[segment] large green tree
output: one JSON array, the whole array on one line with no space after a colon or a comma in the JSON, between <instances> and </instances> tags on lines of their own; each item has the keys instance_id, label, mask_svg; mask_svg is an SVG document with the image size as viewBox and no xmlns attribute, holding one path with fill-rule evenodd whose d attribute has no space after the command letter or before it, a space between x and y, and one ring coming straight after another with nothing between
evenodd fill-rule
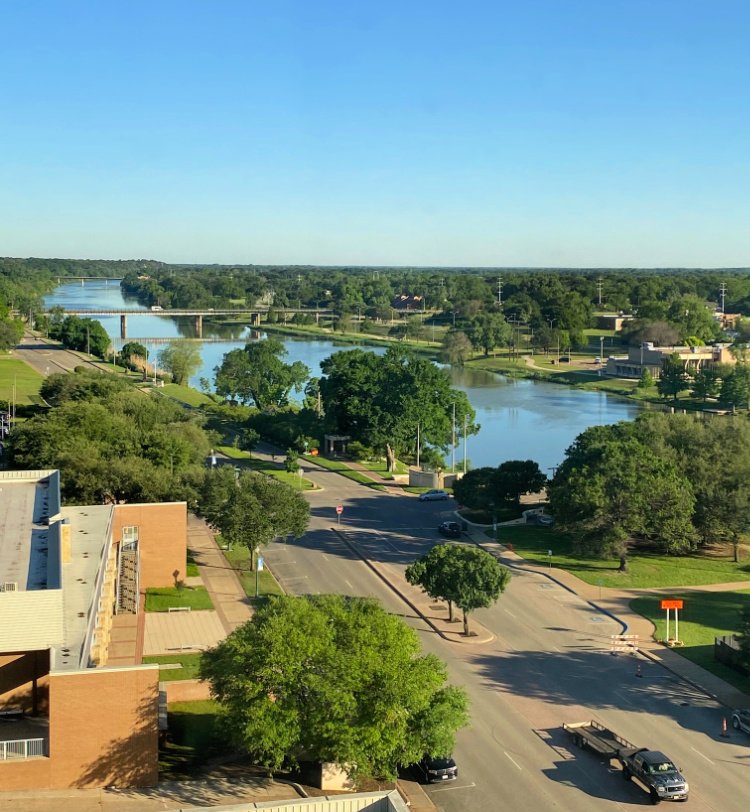
<instances>
[{"instance_id":1,"label":"large green tree","mask_svg":"<svg viewBox=\"0 0 750 812\"><path fill-rule=\"evenodd\" d=\"M199 370L202 362L199 344L195 342L177 339L169 343L158 355L160 367L172 374L173 383L184 385L188 383L190 377Z\"/></svg>"},{"instance_id":2,"label":"large green tree","mask_svg":"<svg viewBox=\"0 0 750 812\"><path fill-rule=\"evenodd\" d=\"M551 505L557 521L576 535L578 544L584 551L604 557L615 556L620 559L620 569L626 570L630 542L641 540L666 553L679 554L696 549L698 535L692 523L695 499L691 484L668 455L658 455L638 437L638 424L620 423L610 426L595 426L583 432L566 452L566 457L548 488Z\"/></svg>"},{"instance_id":3,"label":"large green tree","mask_svg":"<svg viewBox=\"0 0 750 812\"><path fill-rule=\"evenodd\" d=\"M536 462L529 460L508 460L496 468L487 467L471 470L454 484L454 495L461 504L474 509L492 511L508 503L519 504L521 496L526 493L538 492L545 486L547 479Z\"/></svg>"},{"instance_id":4,"label":"large green tree","mask_svg":"<svg viewBox=\"0 0 750 812\"><path fill-rule=\"evenodd\" d=\"M486 357L497 347L506 345L511 338L511 327L500 312L484 311L476 315L469 320L469 336L472 346L476 349L481 349Z\"/></svg>"},{"instance_id":5,"label":"large green tree","mask_svg":"<svg viewBox=\"0 0 750 812\"><path fill-rule=\"evenodd\" d=\"M689 378L685 370L685 365L678 353L673 353L663 360L661 374L657 382L657 389L660 395L665 398L671 397L676 401L680 392L688 387Z\"/></svg>"},{"instance_id":6,"label":"large green tree","mask_svg":"<svg viewBox=\"0 0 750 812\"><path fill-rule=\"evenodd\" d=\"M510 579L510 571L499 563L491 554L477 547L460 544L442 544L407 568L406 577L410 584L421 586L430 597L446 600L449 604L449 611L452 620L452 603L462 610L464 633L466 637L470 635L468 617L472 611L492 605L504 591Z\"/></svg>"},{"instance_id":7,"label":"large green tree","mask_svg":"<svg viewBox=\"0 0 750 812\"><path fill-rule=\"evenodd\" d=\"M282 342L274 338L269 338L261 341L249 342L244 348L232 350L224 356L222 363L219 367L215 368L217 393L221 395L246 404L252 404L261 410L277 409L288 405L290 391L301 391L310 373L309 367L299 361L288 364L283 361L287 351Z\"/></svg>"},{"instance_id":8,"label":"large green tree","mask_svg":"<svg viewBox=\"0 0 750 812\"><path fill-rule=\"evenodd\" d=\"M475 413L464 393L452 388L447 372L404 347L390 347L383 356L357 349L336 353L321 364L323 375L320 381L320 391L328 430L332 433L349 436L354 440L385 453L390 471L394 468L396 458L414 447L418 433L421 444L433 446L443 451L447 450L454 436L458 438L476 433L480 428L474 423Z\"/></svg>"},{"instance_id":9,"label":"large green tree","mask_svg":"<svg viewBox=\"0 0 750 812\"><path fill-rule=\"evenodd\" d=\"M466 693L446 684L446 666L433 655L422 656L416 632L373 600L332 595L302 597L277 597L256 611L251 621L240 627L202 658L201 677L209 683L212 693L224 706L223 724L230 738L257 762L272 770L304 760L338 763L353 774L393 780L399 765L415 762L425 753L450 753L456 730L468 722Z\"/></svg>"},{"instance_id":10,"label":"large green tree","mask_svg":"<svg viewBox=\"0 0 750 812\"><path fill-rule=\"evenodd\" d=\"M268 544L278 537L292 535L299 538L305 531L309 520L309 505L299 491L276 479L259 473L247 471L237 475L231 466L220 466L207 474L202 492L200 508L203 515L221 534L224 541L231 545L244 545L252 553L251 560L253 567L255 555L259 548Z\"/></svg>"}]
</instances>

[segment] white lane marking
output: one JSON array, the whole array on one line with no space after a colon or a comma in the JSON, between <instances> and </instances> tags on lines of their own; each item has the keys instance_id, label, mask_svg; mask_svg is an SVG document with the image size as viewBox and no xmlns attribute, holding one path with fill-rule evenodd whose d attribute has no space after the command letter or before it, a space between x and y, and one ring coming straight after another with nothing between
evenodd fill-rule
<instances>
[{"instance_id":1,"label":"white lane marking","mask_svg":"<svg viewBox=\"0 0 750 812\"><path fill-rule=\"evenodd\" d=\"M351 589L353 590L353 586L352 585L348 580L344 579L345 584Z\"/></svg>"},{"instance_id":2,"label":"white lane marking","mask_svg":"<svg viewBox=\"0 0 750 812\"><path fill-rule=\"evenodd\" d=\"M288 583L301 580L307 580L308 576L304 575L305 576L289 577L282 577L282 579L284 583Z\"/></svg>"},{"instance_id":3,"label":"white lane marking","mask_svg":"<svg viewBox=\"0 0 750 812\"><path fill-rule=\"evenodd\" d=\"M275 568L276 567L284 565L291 565L296 564L296 561L292 560L293 561L273 561L272 564Z\"/></svg>"},{"instance_id":4,"label":"white lane marking","mask_svg":"<svg viewBox=\"0 0 750 812\"><path fill-rule=\"evenodd\" d=\"M505 613L509 615L514 618L516 617L516 615L508 610L506 609L504 609Z\"/></svg>"},{"instance_id":5,"label":"white lane marking","mask_svg":"<svg viewBox=\"0 0 750 812\"><path fill-rule=\"evenodd\" d=\"M472 788L477 786L473 781L470 785L461 785L445 786L435 789L429 788L429 794L432 794L436 792L451 790L459 789Z\"/></svg>"},{"instance_id":6,"label":"white lane marking","mask_svg":"<svg viewBox=\"0 0 750 812\"><path fill-rule=\"evenodd\" d=\"M520 765L509 755L507 751L504 751L504 753L509 760L516 766L519 771L523 771Z\"/></svg>"},{"instance_id":7,"label":"white lane marking","mask_svg":"<svg viewBox=\"0 0 750 812\"><path fill-rule=\"evenodd\" d=\"M691 746L691 749L711 764L713 765L715 762L694 747Z\"/></svg>"}]
</instances>

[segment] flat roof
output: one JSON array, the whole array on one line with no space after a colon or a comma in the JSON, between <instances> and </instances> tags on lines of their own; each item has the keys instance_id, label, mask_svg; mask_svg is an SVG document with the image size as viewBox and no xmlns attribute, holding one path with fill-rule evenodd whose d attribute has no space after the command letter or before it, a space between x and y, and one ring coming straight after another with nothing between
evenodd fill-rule
<instances>
[{"instance_id":1,"label":"flat roof","mask_svg":"<svg viewBox=\"0 0 750 812\"><path fill-rule=\"evenodd\" d=\"M64 507L61 511L62 518L69 522L71 537L71 552L70 561L62 566L63 619L64 634L63 643L56 651L52 670L74 670L80 668L82 651L88 629L89 611L96 592L96 585L102 557L107 540L107 532L113 510L112 505Z\"/></svg>"},{"instance_id":2,"label":"flat roof","mask_svg":"<svg viewBox=\"0 0 750 812\"><path fill-rule=\"evenodd\" d=\"M49 514L49 489L47 480L28 478L18 479L14 477L0 479L0 584L13 583L17 591L47 588L47 562L48 528L42 522Z\"/></svg>"}]
</instances>

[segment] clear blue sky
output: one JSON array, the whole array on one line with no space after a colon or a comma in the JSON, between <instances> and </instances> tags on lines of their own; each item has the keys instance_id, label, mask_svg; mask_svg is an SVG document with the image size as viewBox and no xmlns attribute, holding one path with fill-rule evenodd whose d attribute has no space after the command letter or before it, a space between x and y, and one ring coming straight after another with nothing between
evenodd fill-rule
<instances>
[{"instance_id":1,"label":"clear blue sky","mask_svg":"<svg viewBox=\"0 0 750 812\"><path fill-rule=\"evenodd\" d=\"M750 266L750 4L742 0L541 0L327 2L306 0L137 0L0 2L0 256L141 257L190 262L540 266Z\"/></svg>"}]
</instances>

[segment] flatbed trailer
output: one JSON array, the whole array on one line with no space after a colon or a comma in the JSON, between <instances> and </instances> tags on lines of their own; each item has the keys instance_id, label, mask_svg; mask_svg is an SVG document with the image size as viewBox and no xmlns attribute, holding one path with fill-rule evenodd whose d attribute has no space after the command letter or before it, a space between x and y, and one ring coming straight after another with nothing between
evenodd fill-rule
<instances>
[{"instance_id":1,"label":"flatbed trailer","mask_svg":"<svg viewBox=\"0 0 750 812\"><path fill-rule=\"evenodd\" d=\"M594 720L585 722L575 723L564 723L563 728L572 735L575 743L578 747L590 749L608 758L619 758L621 751L636 751L640 748Z\"/></svg>"}]
</instances>

